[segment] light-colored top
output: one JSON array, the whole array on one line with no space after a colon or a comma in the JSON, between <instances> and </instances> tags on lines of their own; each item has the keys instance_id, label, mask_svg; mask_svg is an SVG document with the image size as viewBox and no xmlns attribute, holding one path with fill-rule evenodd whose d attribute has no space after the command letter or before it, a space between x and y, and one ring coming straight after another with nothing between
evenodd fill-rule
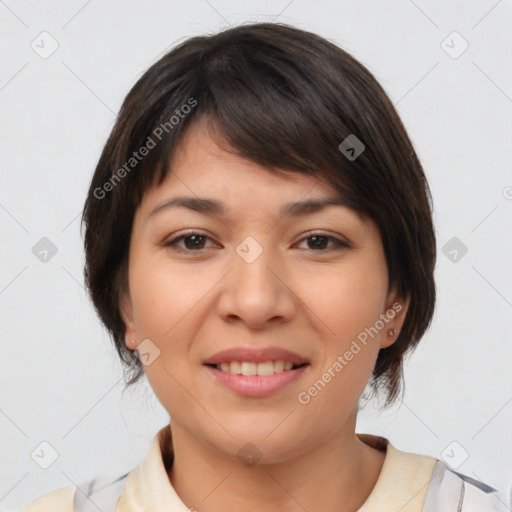
<instances>
[{"instance_id":1,"label":"light-colored top","mask_svg":"<svg viewBox=\"0 0 512 512\"><path fill-rule=\"evenodd\" d=\"M450 470L443 462L431 457L404 452L396 448L385 438L367 434L357 434L360 440L386 453L384 463L376 484L367 499L358 512L480 512L508 510L494 489ZM33 501L18 512L87 512L91 511L114 512L182 512L193 511L179 497L170 483L167 470L171 467L173 458L171 432L169 424L154 435L146 455L140 464L130 472L121 476L115 481L98 478L78 486L70 485L45 494Z\"/></svg>"}]
</instances>

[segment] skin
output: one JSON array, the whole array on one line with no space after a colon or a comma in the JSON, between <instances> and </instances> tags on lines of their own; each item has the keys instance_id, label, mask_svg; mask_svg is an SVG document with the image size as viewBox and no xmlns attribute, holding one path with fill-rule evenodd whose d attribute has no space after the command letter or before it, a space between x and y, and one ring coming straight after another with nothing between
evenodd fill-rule
<instances>
[{"instance_id":1,"label":"skin","mask_svg":"<svg viewBox=\"0 0 512 512\"><path fill-rule=\"evenodd\" d=\"M148 338L161 352L144 370L154 393L170 415L175 459L168 476L184 504L201 512L250 511L356 511L370 494L380 474L385 454L360 441L354 433L359 399L371 375L379 350L396 340L388 335L388 329L401 330L408 304L388 290L387 266L377 225L343 206L334 206L299 217L278 215L281 204L305 199L333 197L335 189L316 178L291 172L285 178L219 147L200 122L189 127L178 148L165 182L149 190L135 215L130 244L129 265L129 292L120 303L126 326L127 346L132 349ZM219 383L201 363L220 350L237 346L255 347L276 346L289 349L307 358L311 364L300 378L268 397L242 397ZM350 346L360 332L373 325L396 301L403 309L305 406L297 401L298 392L307 390ZM183 208L164 209L148 218L154 207L168 198L180 195L207 197L223 202L230 211L226 217L202 214ZM264 249L261 255L250 265L236 253L236 247L249 235ZM248 441L256 446L262 458L253 467L244 465L236 454ZM163 245L189 228L208 238L177 242L186 253ZM318 235L332 236L350 245L339 248L331 241L311 243L312 230Z\"/></svg>"}]
</instances>

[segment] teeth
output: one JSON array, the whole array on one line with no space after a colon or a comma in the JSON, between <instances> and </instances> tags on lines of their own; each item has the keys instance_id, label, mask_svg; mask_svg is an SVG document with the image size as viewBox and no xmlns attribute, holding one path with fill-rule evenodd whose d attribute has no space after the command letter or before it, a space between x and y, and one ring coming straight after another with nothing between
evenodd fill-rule
<instances>
[{"instance_id":1,"label":"teeth","mask_svg":"<svg viewBox=\"0 0 512 512\"><path fill-rule=\"evenodd\" d=\"M274 364L271 360L266 362L261 362L257 364L257 375L264 376L273 375L274 371Z\"/></svg>"},{"instance_id":2,"label":"teeth","mask_svg":"<svg viewBox=\"0 0 512 512\"><path fill-rule=\"evenodd\" d=\"M247 376L253 376L257 374L257 364L253 362L242 362L241 365L242 375Z\"/></svg>"},{"instance_id":3,"label":"teeth","mask_svg":"<svg viewBox=\"0 0 512 512\"><path fill-rule=\"evenodd\" d=\"M235 374L240 374L242 373L241 369L241 365L240 362L232 361L234 362L228 363L224 363L229 366L229 369L224 370L229 372Z\"/></svg>"},{"instance_id":4,"label":"teeth","mask_svg":"<svg viewBox=\"0 0 512 512\"><path fill-rule=\"evenodd\" d=\"M234 374L241 374L245 376L267 376L293 369L293 363L289 361L276 360L278 361L267 361L258 363L245 361L239 362L240 361L223 362L216 365L216 368L222 371Z\"/></svg>"}]
</instances>

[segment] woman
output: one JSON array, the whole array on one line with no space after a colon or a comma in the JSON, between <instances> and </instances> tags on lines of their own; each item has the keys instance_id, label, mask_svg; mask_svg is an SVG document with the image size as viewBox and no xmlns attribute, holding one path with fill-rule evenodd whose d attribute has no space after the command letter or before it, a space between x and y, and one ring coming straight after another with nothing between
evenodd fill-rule
<instances>
[{"instance_id":1,"label":"woman","mask_svg":"<svg viewBox=\"0 0 512 512\"><path fill-rule=\"evenodd\" d=\"M435 301L434 271L436 251L430 192L420 162L391 102L370 72L342 49L316 35L281 24L262 23L235 27L211 36L190 38L155 63L129 92L93 176L83 213L86 258L85 279L96 309L130 374L129 386L145 375L171 421L157 433L142 464L114 482L93 481L77 489L72 485L44 495L23 510L195 511L264 510L408 511L500 510L496 490L450 470L444 463L433 458L400 451L383 438L355 432L359 400L367 385L389 405L399 396L404 354L416 346L431 323Z\"/></svg>"}]
</instances>

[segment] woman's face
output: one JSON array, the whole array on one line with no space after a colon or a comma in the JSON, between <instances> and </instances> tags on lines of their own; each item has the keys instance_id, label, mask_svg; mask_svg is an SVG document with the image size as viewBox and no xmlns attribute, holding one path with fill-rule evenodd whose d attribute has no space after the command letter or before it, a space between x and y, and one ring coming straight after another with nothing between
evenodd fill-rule
<instances>
[{"instance_id":1,"label":"woman's face","mask_svg":"<svg viewBox=\"0 0 512 512\"><path fill-rule=\"evenodd\" d=\"M127 346L133 350L137 345L147 378L175 427L227 454L261 457L263 462L282 462L318 446L322 441L341 431L353 436L358 400L371 375L379 349L394 342L387 331L401 326L406 310L394 296L388 296L387 266L377 225L341 205L285 212L289 204L336 198L335 189L313 177L290 172L290 178L279 176L258 165L220 149L199 125L188 130L178 149L170 173L162 185L149 190L136 213L132 231L129 261L129 295L121 305L127 328ZM191 202L204 198L219 204L215 209L197 211L184 206L163 206L168 200L187 196Z\"/></svg>"}]
</instances>

